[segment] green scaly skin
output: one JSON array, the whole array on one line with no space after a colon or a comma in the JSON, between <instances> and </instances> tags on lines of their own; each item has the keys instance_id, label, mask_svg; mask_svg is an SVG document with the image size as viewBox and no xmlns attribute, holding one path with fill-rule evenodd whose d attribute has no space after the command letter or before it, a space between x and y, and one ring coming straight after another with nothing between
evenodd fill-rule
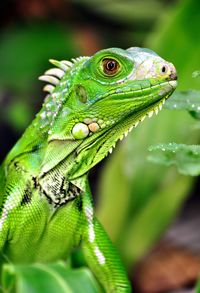
<instances>
[{"instance_id":1,"label":"green scaly skin","mask_svg":"<svg viewBox=\"0 0 200 293\"><path fill-rule=\"evenodd\" d=\"M60 259L66 259L73 247L81 245L83 252L92 271L107 292L131 292L130 285L125 271L117 252L103 228L95 216L87 176L89 170L106 156L119 139L123 138L134 127L147 116L151 117L153 113L157 113L166 99L170 96L176 87L176 71L173 65L167 62L150 50L135 47L125 50L114 48L99 51L91 57L79 57L72 62L49 60L59 68L47 72L39 79L48 81L54 85L46 85L45 90L49 92L39 113L20 139L7 156L0 169L0 249L2 253L2 262L8 260L15 263L50 262Z\"/></svg>"}]
</instances>

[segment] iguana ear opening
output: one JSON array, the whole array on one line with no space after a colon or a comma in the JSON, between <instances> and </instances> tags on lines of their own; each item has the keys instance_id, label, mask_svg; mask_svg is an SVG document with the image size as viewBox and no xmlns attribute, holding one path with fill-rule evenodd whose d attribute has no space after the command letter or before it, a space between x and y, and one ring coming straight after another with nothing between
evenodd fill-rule
<instances>
[{"instance_id":1,"label":"iguana ear opening","mask_svg":"<svg viewBox=\"0 0 200 293\"><path fill-rule=\"evenodd\" d=\"M75 89L75 93L80 102L84 104L86 103L88 99L88 95L86 90L85 87L79 84L77 86L76 84L74 91Z\"/></svg>"}]
</instances>

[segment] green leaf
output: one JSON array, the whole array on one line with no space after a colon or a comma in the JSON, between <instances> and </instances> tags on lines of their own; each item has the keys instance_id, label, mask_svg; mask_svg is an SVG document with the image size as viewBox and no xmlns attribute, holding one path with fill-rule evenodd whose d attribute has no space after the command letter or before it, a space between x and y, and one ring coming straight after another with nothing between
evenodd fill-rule
<instances>
[{"instance_id":1,"label":"green leaf","mask_svg":"<svg viewBox=\"0 0 200 293\"><path fill-rule=\"evenodd\" d=\"M153 152L155 152L148 156L148 158L150 161L155 163L160 164L167 166L176 165L179 172L180 173L186 175L195 176L200 175L200 146L198 145L188 145L182 144L170 143L168 144L160 144L153 146L149 147L149 151Z\"/></svg>"},{"instance_id":2,"label":"green leaf","mask_svg":"<svg viewBox=\"0 0 200 293\"><path fill-rule=\"evenodd\" d=\"M196 72L195 70L192 74L192 77L195 78L200 77L200 71L198 69Z\"/></svg>"},{"instance_id":3,"label":"green leaf","mask_svg":"<svg viewBox=\"0 0 200 293\"><path fill-rule=\"evenodd\" d=\"M73 293L80 292L95 293L102 292L97 282L89 270L85 268L72 270L67 268L63 262L59 262L54 264L39 264L39 263L27 265L18 265L8 264L4 265L3 269L2 278L3 288L5 292L9 292L24 293L28 292L35 293L41 292L56 293Z\"/></svg>"},{"instance_id":4,"label":"green leaf","mask_svg":"<svg viewBox=\"0 0 200 293\"><path fill-rule=\"evenodd\" d=\"M187 90L185 91L176 91L171 98L167 100L164 106L167 110L168 109L184 110L200 112L200 91L194 90Z\"/></svg>"},{"instance_id":5,"label":"green leaf","mask_svg":"<svg viewBox=\"0 0 200 293\"><path fill-rule=\"evenodd\" d=\"M181 110L185 110L189 111L192 116L197 119L200 119L200 91L194 90L188 90L186 91L179 91L175 92L171 98L167 100L164 106L167 109Z\"/></svg>"}]
</instances>

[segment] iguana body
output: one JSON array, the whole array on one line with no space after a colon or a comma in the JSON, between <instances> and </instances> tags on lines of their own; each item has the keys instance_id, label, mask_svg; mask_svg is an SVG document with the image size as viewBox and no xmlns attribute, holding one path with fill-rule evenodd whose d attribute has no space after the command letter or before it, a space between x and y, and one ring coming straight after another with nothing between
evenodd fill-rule
<instances>
[{"instance_id":1,"label":"iguana body","mask_svg":"<svg viewBox=\"0 0 200 293\"><path fill-rule=\"evenodd\" d=\"M176 86L176 72L173 65L165 61L153 52L147 49L133 48L126 50L112 48L97 52L94 56L77 58L72 62L50 60L59 68L48 71L41 79L46 80L54 85L46 85L45 90L50 92L46 98L40 112L8 155L0 169L0 249L2 253L2 261L9 260L16 263L45 262L51 262L58 259L66 259L72 248L80 244L86 257L88 264L107 292L130 292L130 286L124 268L114 247L94 214L92 201L88 183L87 174L90 169L106 156L118 140L147 116L157 113L166 99L170 96Z\"/></svg>"}]
</instances>

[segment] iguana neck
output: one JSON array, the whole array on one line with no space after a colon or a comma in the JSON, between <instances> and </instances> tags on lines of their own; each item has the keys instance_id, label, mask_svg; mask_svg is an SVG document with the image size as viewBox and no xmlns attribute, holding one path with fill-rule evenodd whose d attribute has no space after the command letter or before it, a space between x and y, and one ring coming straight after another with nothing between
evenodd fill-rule
<instances>
[{"instance_id":1,"label":"iguana neck","mask_svg":"<svg viewBox=\"0 0 200 293\"><path fill-rule=\"evenodd\" d=\"M7 156L6 161L11 161L15 157L22 155L24 153L29 153L33 152L37 149L46 149L56 120L62 110L62 116L66 121L71 112L69 99L73 88L74 80L76 76L77 71L81 67L82 63L86 61L90 57L82 57L77 59L73 59L72 65L65 68L65 74L53 88L52 92L45 97L44 102L41 109L37 114L35 118L15 145Z\"/></svg>"}]
</instances>

